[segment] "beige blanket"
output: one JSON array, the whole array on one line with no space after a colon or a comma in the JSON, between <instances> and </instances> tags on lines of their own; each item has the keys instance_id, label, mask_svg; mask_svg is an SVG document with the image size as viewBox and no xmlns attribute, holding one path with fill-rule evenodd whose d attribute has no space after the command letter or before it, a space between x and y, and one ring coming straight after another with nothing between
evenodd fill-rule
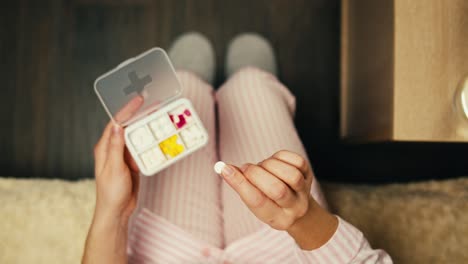
<instances>
[{"instance_id":1,"label":"beige blanket","mask_svg":"<svg viewBox=\"0 0 468 264\"><path fill-rule=\"evenodd\" d=\"M382 248L389 252L396 263L468 263L468 177L448 181L379 186L322 184L332 209L337 213L363 231L373 246ZM56 180L21 180L0 178L0 263L79 263L88 226L90 222L94 205L94 181L90 180L71 182Z\"/></svg>"}]
</instances>

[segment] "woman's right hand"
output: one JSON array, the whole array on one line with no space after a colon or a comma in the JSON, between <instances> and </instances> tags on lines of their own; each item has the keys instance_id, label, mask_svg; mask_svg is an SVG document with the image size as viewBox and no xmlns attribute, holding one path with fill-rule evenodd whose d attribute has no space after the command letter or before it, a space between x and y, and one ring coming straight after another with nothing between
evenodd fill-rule
<instances>
[{"instance_id":1,"label":"woman's right hand","mask_svg":"<svg viewBox=\"0 0 468 264\"><path fill-rule=\"evenodd\" d=\"M127 256L126 252L127 242L128 224L129 218L136 206L139 181L138 167L125 147L123 132L122 128L110 122L106 127L101 138L94 148L95 164L96 190L96 205L93 220L88 235L83 256L82 263L127 263Z\"/></svg>"},{"instance_id":2,"label":"woman's right hand","mask_svg":"<svg viewBox=\"0 0 468 264\"><path fill-rule=\"evenodd\" d=\"M108 217L128 218L132 213L136 206L139 183L139 174L138 168L125 146L123 131L121 127L110 122L106 127L100 139L94 148L95 166L96 190L96 202L95 217L99 217L102 215Z\"/></svg>"},{"instance_id":3,"label":"woman's right hand","mask_svg":"<svg viewBox=\"0 0 468 264\"><path fill-rule=\"evenodd\" d=\"M139 183L139 171L138 167L125 146L122 126L114 124L111 120L106 127L100 139L94 149L96 188L96 199L95 218L102 215L115 218L129 218L136 206ZM127 121L141 108L144 103L143 97L139 96L135 96L113 116L118 123L123 123Z\"/></svg>"}]
</instances>

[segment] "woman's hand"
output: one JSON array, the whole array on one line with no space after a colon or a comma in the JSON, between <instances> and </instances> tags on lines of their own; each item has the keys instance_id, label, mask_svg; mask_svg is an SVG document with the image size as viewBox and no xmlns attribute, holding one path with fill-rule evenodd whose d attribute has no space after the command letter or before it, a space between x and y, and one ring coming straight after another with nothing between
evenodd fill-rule
<instances>
[{"instance_id":1,"label":"woman's hand","mask_svg":"<svg viewBox=\"0 0 468 264\"><path fill-rule=\"evenodd\" d=\"M96 203L94 215L91 226L89 230L82 259L82 263L127 263L127 256L126 252L129 218L136 207L139 184L139 177L138 168L125 146L123 130L120 126L116 125L111 121L106 127L100 139L94 148L95 164L96 192ZM114 115L114 119L120 123L124 122L133 116L144 103L143 97L137 96L130 100L127 104Z\"/></svg>"},{"instance_id":2,"label":"woman's hand","mask_svg":"<svg viewBox=\"0 0 468 264\"><path fill-rule=\"evenodd\" d=\"M233 166L225 166L222 172L224 179L237 191L244 202L259 219L268 224L275 229L282 230L286 230L292 226L298 219L305 215L308 209L311 185L313 177L306 160L294 153L287 151L279 151L272 156L256 165L252 164L245 164L239 169Z\"/></svg>"},{"instance_id":3,"label":"woman's hand","mask_svg":"<svg viewBox=\"0 0 468 264\"><path fill-rule=\"evenodd\" d=\"M282 150L256 165L252 164L245 164L240 168L230 165L225 165L222 169L222 176L227 182L239 195L252 212L261 220L275 229L287 231L303 249L312 249L321 246L332 236L337 226L337 219L317 204L310 194L311 185L314 178L313 173L307 161L299 155L288 151Z\"/></svg>"},{"instance_id":4,"label":"woman's hand","mask_svg":"<svg viewBox=\"0 0 468 264\"><path fill-rule=\"evenodd\" d=\"M94 149L95 161L96 192L96 205L93 220L88 235L83 256L82 263L127 263L127 256L126 252L128 225L129 218L136 206L139 181L138 168L125 147L122 127L114 125L111 121L106 127L101 138Z\"/></svg>"},{"instance_id":5,"label":"woman's hand","mask_svg":"<svg viewBox=\"0 0 468 264\"><path fill-rule=\"evenodd\" d=\"M125 146L123 131L121 127L110 122L106 127L102 136L94 148L95 164L96 190L96 204L95 217L99 217L100 215L123 218L128 218L132 213L136 206L139 183L139 179L138 168Z\"/></svg>"},{"instance_id":6,"label":"woman's hand","mask_svg":"<svg viewBox=\"0 0 468 264\"><path fill-rule=\"evenodd\" d=\"M137 198L137 194L139 186L139 171L135 162L126 148L122 128L111 121L106 127L100 139L94 148L95 164L96 190L96 203L95 218L103 214L113 217L117 217L128 218L136 207ZM140 109L144 102L143 96L135 96L121 109L114 115L114 119L121 123L125 122L135 114Z\"/></svg>"}]
</instances>

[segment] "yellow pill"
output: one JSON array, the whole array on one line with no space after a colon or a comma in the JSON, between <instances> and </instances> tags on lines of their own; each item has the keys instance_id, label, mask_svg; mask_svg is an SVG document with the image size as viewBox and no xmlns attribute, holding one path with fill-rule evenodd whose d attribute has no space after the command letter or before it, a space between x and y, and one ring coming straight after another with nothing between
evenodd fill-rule
<instances>
[{"instance_id":1,"label":"yellow pill","mask_svg":"<svg viewBox=\"0 0 468 264\"><path fill-rule=\"evenodd\" d=\"M178 155L184 151L184 146L178 142L179 140L177 139L179 139L177 135L173 135L159 144L160 147L163 153L171 157L174 157Z\"/></svg>"}]
</instances>

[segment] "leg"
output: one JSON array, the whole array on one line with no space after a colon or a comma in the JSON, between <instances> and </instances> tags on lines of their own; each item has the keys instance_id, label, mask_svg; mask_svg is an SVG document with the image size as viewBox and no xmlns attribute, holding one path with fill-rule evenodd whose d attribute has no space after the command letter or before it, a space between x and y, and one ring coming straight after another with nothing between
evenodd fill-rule
<instances>
[{"instance_id":1,"label":"leg","mask_svg":"<svg viewBox=\"0 0 468 264\"><path fill-rule=\"evenodd\" d=\"M223 242L220 196L220 178L213 171L212 167L217 158L216 152L215 119L213 91L211 87L193 74L186 72L178 72L178 76L184 88L183 97L190 99L207 130L210 138L208 145L163 171L154 176L149 177L141 176L140 190L138 204L138 209L145 208L164 218L200 239L216 247L221 247Z\"/></svg>"},{"instance_id":2,"label":"leg","mask_svg":"<svg viewBox=\"0 0 468 264\"><path fill-rule=\"evenodd\" d=\"M295 109L295 100L291 93L272 75L261 70L249 67L239 71L225 83L216 95L218 104L219 116L219 152L221 160L238 165L248 162L257 163L270 156L279 150L284 149L292 151L307 157L306 153L294 126L293 116ZM255 231L263 225L248 209L239 198L237 194L224 182L221 189L222 195L225 241L226 245ZM315 199L325 207L325 201L321 193L318 183L314 181L311 192Z\"/></svg>"}]
</instances>

